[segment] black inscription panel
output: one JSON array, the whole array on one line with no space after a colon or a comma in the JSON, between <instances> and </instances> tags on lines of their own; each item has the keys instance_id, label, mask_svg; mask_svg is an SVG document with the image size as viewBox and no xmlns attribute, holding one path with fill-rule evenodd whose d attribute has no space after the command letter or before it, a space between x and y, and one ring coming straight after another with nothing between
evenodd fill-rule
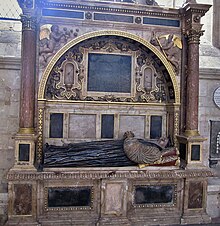
<instances>
[{"instance_id":1,"label":"black inscription panel","mask_svg":"<svg viewBox=\"0 0 220 226\"><path fill-rule=\"evenodd\" d=\"M106 54L101 54L89 53L88 62L88 91L105 92L109 92L130 93L131 91L131 56L124 55Z\"/></svg>"},{"instance_id":2,"label":"black inscription panel","mask_svg":"<svg viewBox=\"0 0 220 226\"><path fill-rule=\"evenodd\" d=\"M50 132L49 137L52 138L62 138L63 136L63 113L51 113L50 116Z\"/></svg>"},{"instance_id":3,"label":"black inscription panel","mask_svg":"<svg viewBox=\"0 0 220 226\"><path fill-rule=\"evenodd\" d=\"M114 136L114 115L102 115L101 133L101 138L113 138Z\"/></svg>"},{"instance_id":4,"label":"black inscription panel","mask_svg":"<svg viewBox=\"0 0 220 226\"><path fill-rule=\"evenodd\" d=\"M162 135L162 116L151 116L150 131L150 138L153 139L157 139L161 137Z\"/></svg>"},{"instance_id":5,"label":"black inscription panel","mask_svg":"<svg viewBox=\"0 0 220 226\"><path fill-rule=\"evenodd\" d=\"M200 161L200 145L192 145L191 150L191 160L194 161Z\"/></svg>"},{"instance_id":6,"label":"black inscription panel","mask_svg":"<svg viewBox=\"0 0 220 226\"><path fill-rule=\"evenodd\" d=\"M48 188L48 207L71 207L86 206L90 207L92 204L92 200L91 196L92 192L92 187L76 187L74 188Z\"/></svg>"},{"instance_id":7,"label":"black inscription panel","mask_svg":"<svg viewBox=\"0 0 220 226\"><path fill-rule=\"evenodd\" d=\"M18 160L21 161L29 161L30 149L30 144L19 144L19 155Z\"/></svg>"},{"instance_id":8,"label":"black inscription panel","mask_svg":"<svg viewBox=\"0 0 220 226\"><path fill-rule=\"evenodd\" d=\"M135 187L134 200L134 204L159 204L157 203L166 204L171 204L173 203L174 191L174 186L172 185L159 185L155 186L147 185L146 186L142 185L138 185L136 186Z\"/></svg>"}]
</instances>

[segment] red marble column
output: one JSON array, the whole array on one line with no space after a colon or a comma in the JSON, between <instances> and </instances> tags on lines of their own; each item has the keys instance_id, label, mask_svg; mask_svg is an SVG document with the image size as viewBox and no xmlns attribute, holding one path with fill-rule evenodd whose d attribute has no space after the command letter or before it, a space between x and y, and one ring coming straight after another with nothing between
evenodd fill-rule
<instances>
[{"instance_id":1,"label":"red marble column","mask_svg":"<svg viewBox=\"0 0 220 226\"><path fill-rule=\"evenodd\" d=\"M192 41L190 38L188 44L188 60L187 81L187 89L186 114L186 131L193 131L197 134L198 128L198 107L199 87L199 42Z\"/></svg>"},{"instance_id":2,"label":"red marble column","mask_svg":"<svg viewBox=\"0 0 220 226\"><path fill-rule=\"evenodd\" d=\"M20 120L19 127L20 125L19 133L28 133L26 134L34 133L34 117L35 95L35 84L36 52L36 18L29 16L23 15L21 16L22 26L22 52L21 63L22 61L21 68L21 85L20 108Z\"/></svg>"},{"instance_id":3,"label":"red marble column","mask_svg":"<svg viewBox=\"0 0 220 226\"><path fill-rule=\"evenodd\" d=\"M186 81L187 87L186 108L186 127L185 134L190 136L194 136L199 135L198 128L198 115L199 93L199 48L200 36L204 33L201 29L202 25L197 25L196 28L191 27L186 33L188 41L187 73Z\"/></svg>"},{"instance_id":4,"label":"red marble column","mask_svg":"<svg viewBox=\"0 0 220 226\"><path fill-rule=\"evenodd\" d=\"M186 136L199 136L198 125L198 113L199 107L198 109L199 101L199 50L200 38L203 34L202 28L201 19L209 9L211 5L201 4L197 4L195 0L189 0L184 4L183 13L183 25L182 29L187 41L187 64L186 66L187 70L185 78L186 80L186 104L185 109L186 113L185 132L184 132Z\"/></svg>"}]
</instances>

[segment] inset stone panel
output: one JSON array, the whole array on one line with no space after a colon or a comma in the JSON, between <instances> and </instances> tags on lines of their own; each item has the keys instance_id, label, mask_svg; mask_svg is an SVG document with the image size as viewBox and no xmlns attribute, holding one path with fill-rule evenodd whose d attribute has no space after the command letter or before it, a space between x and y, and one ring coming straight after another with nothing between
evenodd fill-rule
<instances>
[{"instance_id":1,"label":"inset stone panel","mask_svg":"<svg viewBox=\"0 0 220 226\"><path fill-rule=\"evenodd\" d=\"M174 185L137 185L135 186L134 187L134 196L133 205L136 207L148 207L153 206L155 207L170 206L174 205L176 202L176 186Z\"/></svg>"},{"instance_id":2,"label":"inset stone panel","mask_svg":"<svg viewBox=\"0 0 220 226\"><path fill-rule=\"evenodd\" d=\"M52 138L62 138L63 136L63 113L51 113L50 116L50 128L49 137Z\"/></svg>"},{"instance_id":3,"label":"inset stone panel","mask_svg":"<svg viewBox=\"0 0 220 226\"><path fill-rule=\"evenodd\" d=\"M30 184L14 184L14 197L13 210L13 214L16 215L32 215L32 185Z\"/></svg>"},{"instance_id":4,"label":"inset stone panel","mask_svg":"<svg viewBox=\"0 0 220 226\"><path fill-rule=\"evenodd\" d=\"M144 138L145 136L145 116L141 115L121 115L119 118L119 137L122 138L125 132L128 131L132 131L135 135L135 137L140 138Z\"/></svg>"},{"instance_id":5,"label":"inset stone panel","mask_svg":"<svg viewBox=\"0 0 220 226\"><path fill-rule=\"evenodd\" d=\"M190 181L189 184L188 204L188 208L191 209L199 209L203 208L203 182L199 181L200 182L196 182Z\"/></svg>"},{"instance_id":6,"label":"inset stone panel","mask_svg":"<svg viewBox=\"0 0 220 226\"><path fill-rule=\"evenodd\" d=\"M150 139L159 139L162 135L162 116L151 116L150 129Z\"/></svg>"},{"instance_id":7,"label":"inset stone panel","mask_svg":"<svg viewBox=\"0 0 220 226\"><path fill-rule=\"evenodd\" d=\"M92 191L92 187L49 187L51 188L46 188L47 198L46 202L48 208L53 208L72 207L77 208L82 207L82 209L87 209L92 207L92 196L93 192Z\"/></svg>"},{"instance_id":8,"label":"inset stone panel","mask_svg":"<svg viewBox=\"0 0 220 226\"><path fill-rule=\"evenodd\" d=\"M200 161L200 145L192 145L191 148L191 161Z\"/></svg>"},{"instance_id":9,"label":"inset stone panel","mask_svg":"<svg viewBox=\"0 0 220 226\"><path fill-rule=\"evenodd\" d=\"M19 144L19 153L18 160L21 161L29 161L30 155L30 144Z\"/></svg>"},{"instance_id":10,"label":"inset stone panel","mask_svg":"<svg viewBox=\"0 0 220 226\"><path fill-rule=\"evenodd\" d=\"M69 117L69 138L80 139L85 139L89 138L90 139L95 139L96 137L96 115L88 114L83 115L75 114L70 114Z\"/></svg>"},{"instance_id":11,"label":"inset stone panel","mask_svg":"<svg viewBox=\"0 0 220 226\"><path fill-rule=\"evenodd\" d=\"M101 122L101 138L113 138L114 136L114 115L112 114L105 114L107 115L102 115Z\"/></svg>"},{"instance_id":12,"label":"inset stone panel","mask_svg":"<svg viewBox=\"0 0 220 226\"><path fill-rule=\"evenodd\" d=\"M88 68L88 86L87 91L105 92L109 92L130 93L131 91L131 61L132 57L130 56L110 54L101 54L89 53Z\"/></svg>"}]
</instances>

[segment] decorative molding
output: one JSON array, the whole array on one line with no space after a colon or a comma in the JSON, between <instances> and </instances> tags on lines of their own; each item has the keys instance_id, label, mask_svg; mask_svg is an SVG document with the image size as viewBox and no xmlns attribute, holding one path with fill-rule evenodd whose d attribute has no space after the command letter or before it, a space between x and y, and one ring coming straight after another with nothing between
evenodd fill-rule
<instances>
[{"instance_id":1,"label":"decorative molding","mask_svg":"<svg viewBox=\"0 0 220 226\"><path fill-rule=\"evenodd\" d=\"M215 80L220 80L220 68L218 69L217 67L216 69L210 68L200 68L199 72L200 76L200 79Z\"/></svg>"},{"instance_id":2,"label":"decorative molding","mask_svg":"<svg viewBox=\"0 0 220 226\"><path fill-rule=\"evenodd\" d=\"M21 70L21 58L15 57L0 57L0 71L1 69L8 70Z\"/></svg>"},{"instance_id":3,"label":"decorative molding","mask_svg":"<svg viewBox=\"0 0 220 226\"><path fill-rule=\"evenodd\" d=\"M136 167L129 167L129 171L128 169L124 171L116 170L112 169L112 170L101 170L84 170L82 167L79 172L79 168L73 168L72 167L73 171L56 171L56 169L50 169L56 172L39 172L34 173L32 172L18 171L14 172L10 171L7 176L8 181L15 181L26 180L30 181L41 180L61 180L68 179L66 180L73 179L95 179L114 178L114 179L118 178L122 179L123 178L132 178L153 179L169 179L192 178L203 178L210 177L214 176L213 172L209 170L172 170L162 171L160 167L157 167L157 171L149 170L151 167L145 168L148 170L141 170Z\"/></svg>"},{"instance_id":4,"label":"decorative molding","mask_svg":"<svg viewBox=\"0 0 220 226\"><path fill-rule=\"evenodd\" d=\"M50 8L55 9L53 8L62 9L81 10L87 11L100 12L107 12L125 14L131 14L136 15L160 17L173 18L180 18L179 11L174 9L168 10L165 12L163 11L165 10L158 7L158 11L157 12L153 11L152 10L151 6L145 6L146 10L143 10L143 5L140 6L139 9L133 9L125 8L123 4L119 3L114 4L117 5L123 5L123 7L112 7L111 8L109 4L102 3L102 6L98 6L99 2L94 2L98 5L93 6L88 4L89 3L91 4L91 2L88 2L87 3L87 5L80 4L62 3L58 3L41 1L42 6L45 8ZM137 3L135 6L138 7Z\"/></svg>"}]
</instances>

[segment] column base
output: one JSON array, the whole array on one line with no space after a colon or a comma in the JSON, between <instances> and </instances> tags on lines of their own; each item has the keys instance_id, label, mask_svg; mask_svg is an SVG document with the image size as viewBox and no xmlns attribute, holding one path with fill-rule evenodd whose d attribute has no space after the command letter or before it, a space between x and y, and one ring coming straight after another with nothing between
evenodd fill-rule
<instances>
[{"instance_id":1,"label":"column base","mask_svg":"<svg viewBox=\"0 0 220 226\"><path fill-rule=\"evenodd\" d=\"M185 160L187 164L186 168L190 169L201 168L205 168L205 167L202 154L203 154L203 142L208 139L199 135L198 131L187 130L183 135L176 136L179 142L180 155L181 159Z\"/></svg>"}]
</instances>

